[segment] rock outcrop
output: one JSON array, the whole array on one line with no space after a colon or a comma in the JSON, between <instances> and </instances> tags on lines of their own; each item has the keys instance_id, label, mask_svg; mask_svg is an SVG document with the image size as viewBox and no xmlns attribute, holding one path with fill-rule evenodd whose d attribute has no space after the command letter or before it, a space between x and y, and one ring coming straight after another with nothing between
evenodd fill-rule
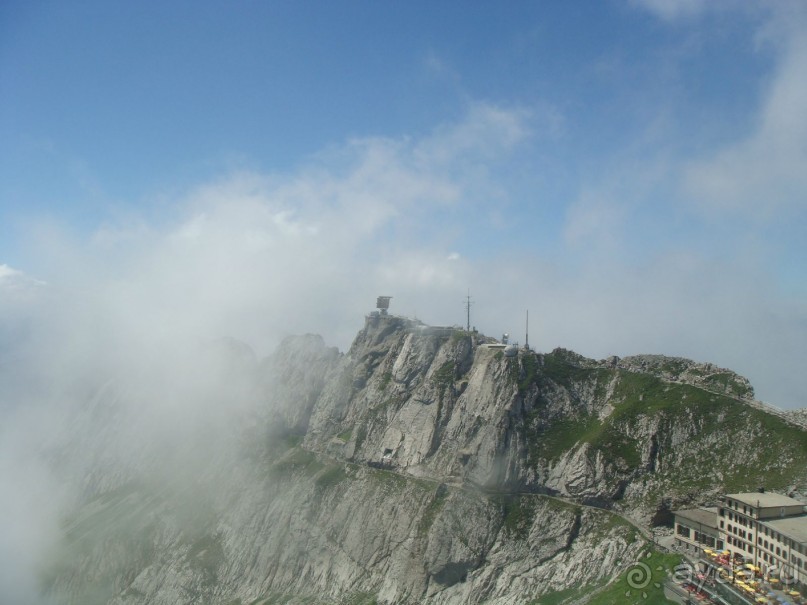
<instances>
[{"instance_id":1,"label":"rock outcrop","mask_svg":"<svg viewBox=\"0 0 807 605\"><path fill-rule=\"evenodd\" d=\"M371 315L346 355L327 347L319 336L286 339L275 355L258 364L250 361L258 396L255 407L240 416L236 448L221 449L192 480L167 481L145 464L109 485L100 482L65 522L65 542L46 578L49 594L64 602L132 604L307 602L450 603L522 603L553 591L593 589L630 565L647 546L646 529L672 506L708 502L722 492L767 488L807 493L807 431L756 406L748 381L726 370L677 358L642 356L594 361L561 349L542 355L524 349L511 358L487 339L461 330L433 329L403 318Z\"/></svg>"},{"instance_id":2,"label":"rock outcrop","mask_svg":"<svg viewBox=\"0 0 807 605\"><path fill-rule=\"evenodd\" d=\"M427 334L401 318L370 318L338 370L349 375L338 384L352 386L326 392L314 408L304 446L347 460L389 468L408 474L505 490L556 494L620 510L648 522L660 502L671 499L676 504L717 495L721 491L768 485L771 489L792 489L807 481L804 431L769 414L753 401L753 390L746 380L731 371L678 358L650 355L595 361L561 349L542 355L523 350L514 358L505 357L499 349L477 344L473 336L460 331L449 334Z\"/></svg>"}]
</instances>

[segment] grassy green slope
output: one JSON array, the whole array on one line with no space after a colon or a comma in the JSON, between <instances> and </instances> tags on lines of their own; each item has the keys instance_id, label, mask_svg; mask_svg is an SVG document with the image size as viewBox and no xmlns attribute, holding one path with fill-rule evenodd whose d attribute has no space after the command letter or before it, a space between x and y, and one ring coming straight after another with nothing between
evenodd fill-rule
<instances>
[{"instance_id":1,"label":"grassy green slope","mask_svg":"<svg viewBox=\"0 0 807 605\"><path fill-rule=\"evenodd\" d=\"M741 491L755 489L760 486L782 490L792 486L803 486L807 480L807 432L791 425L779 418L732 398L686 384L669 383L650 375L603 367L585 367L564 351L543 356L544 363L531 380L535 388L535 403L528 420L528 442L533 464L552 463L578 444L586 443L604 455L625 478L652 483L651 491L658 495L705 490ZM572 411L553 417L550 404L561 394L572 402ZM612 405L613 411L601 421L596 414L605 405Z\"/></svg>"},{"instance_id":2,"label":"grassy green slope","mask_svg":"<svg viewBox=\"0 0 807 605\"><path fill-rule=\"evenodd\" d=\"M587 598L584 602L588 605L643 605L647 604L662 605L675 603L665 598L663 585L666 578L681 560L681 556L665 554L649 550L644 557L617 577L613 582L588 584L546 594L536 600L531 601L530 605L566 605L570 603L578 603Z\"/></svg>"}]
</instances>

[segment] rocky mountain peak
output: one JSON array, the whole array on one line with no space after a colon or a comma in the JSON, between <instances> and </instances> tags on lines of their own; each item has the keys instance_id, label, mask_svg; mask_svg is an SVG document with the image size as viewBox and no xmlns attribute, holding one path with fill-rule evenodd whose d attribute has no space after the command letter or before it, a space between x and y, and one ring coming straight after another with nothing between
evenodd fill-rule
<instances>
[{"instance_id":1,"label":"rocky mountain peak","mask_svg":"<svg viewBox=\"0 0 807 605\"><path fill-rule=\"evenodd\" d=\"M313 334L288 338L256 368L263 413L244 459L209 481L216 493L178 500L144 490L145 481L101 494L67 522L66 547L71 554L48 580L53 594L69 594L68 603L84 603L88 594L107 594L98 601L117 605L208 602L215 603L509 603L572 592L581 604L645 551L650 525L666 523L671 508L709 502L721 493L754 490L760 485L788 493L807 492L807 431L757 405L748 381L728 370L679 358L645 355L596 361L561 348L542 355L522 348L511 357L496 340L453 327L433 327L400 316L370 314L345 356ZM109 520L125 519L124 530Z\"/></svg>"}]
</instances>

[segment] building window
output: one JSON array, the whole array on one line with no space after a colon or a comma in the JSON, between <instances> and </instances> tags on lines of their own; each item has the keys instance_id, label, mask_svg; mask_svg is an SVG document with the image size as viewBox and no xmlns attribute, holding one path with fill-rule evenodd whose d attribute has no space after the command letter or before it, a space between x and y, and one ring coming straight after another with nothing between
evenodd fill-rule
<instances>
[{"instance_id":1,"label":"building window","mask_svg":"<svg viewBox=\"0 0 807 605\"><path fill-rule=\"evenodd\" d=\"M690 528L684 526L680 524L678 524L677 528L677 532L678 534L687 538L690 538Z\"/></svg>"}]
</instances>

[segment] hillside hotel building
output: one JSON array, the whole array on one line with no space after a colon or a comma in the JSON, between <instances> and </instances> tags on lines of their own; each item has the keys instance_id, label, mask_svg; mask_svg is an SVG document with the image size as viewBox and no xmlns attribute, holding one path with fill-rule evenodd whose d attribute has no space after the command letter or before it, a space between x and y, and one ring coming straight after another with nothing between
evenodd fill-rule
<instances>
[{"instance_id":1,"label":"hillside hotel building","mask_svg":"<svg viewBox=\"0 0 807 605\"><path fill-rule=\"evenodd\" d=\"M762 491L747 493L728 494L721 498L720 506L675 511L675 545L685 551L700 552L704 547L720 551L725 550L741 555L746 561L760 567L764 573L781 574L782 578L792 578L803 584L807 584L807 516L804 503L787 496Z\"/></svg>"}]
</instances>

